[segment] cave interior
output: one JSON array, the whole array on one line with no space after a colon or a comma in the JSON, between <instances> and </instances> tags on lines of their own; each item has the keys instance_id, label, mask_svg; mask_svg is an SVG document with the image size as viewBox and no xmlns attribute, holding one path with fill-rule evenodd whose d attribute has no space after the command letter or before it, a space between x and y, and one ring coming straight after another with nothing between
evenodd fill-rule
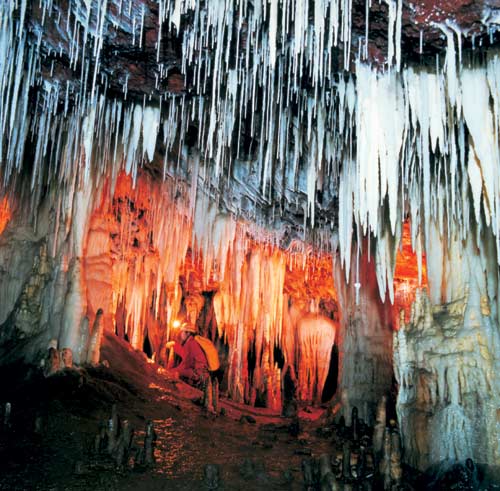
<instances>
[{"instance_id":1,"label":"cave interior","mask_svg":"<svg viewBox=\"0 0 500 491\"><path fill-rule=\"evenodd\" d=\"M293 490L500 489L500 329L499 306L500 222L500 2L491 0L1 0L0 13L0 489L25 490L289 489ZM179 360L166 343L178 339L181 321L191 325L217 348L221 369L201 389L176 377Z\"/></svg>"}]
</instances>

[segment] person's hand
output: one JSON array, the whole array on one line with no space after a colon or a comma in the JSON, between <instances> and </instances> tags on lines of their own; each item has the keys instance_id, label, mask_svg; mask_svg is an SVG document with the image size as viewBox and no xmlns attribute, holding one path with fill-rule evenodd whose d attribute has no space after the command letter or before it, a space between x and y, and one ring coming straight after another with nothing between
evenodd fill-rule
<instances>
[{"instance_id":1,"label":"person's hand","mask_svg":"<svg viewBox=\"0 0 500 491\"><path fill-rule=\"evenodd\" d=\"M173 348L174 344L175 346L175 341L170 341L166 343L166 348L169 349Z\"/></svg>"}]
</instances>

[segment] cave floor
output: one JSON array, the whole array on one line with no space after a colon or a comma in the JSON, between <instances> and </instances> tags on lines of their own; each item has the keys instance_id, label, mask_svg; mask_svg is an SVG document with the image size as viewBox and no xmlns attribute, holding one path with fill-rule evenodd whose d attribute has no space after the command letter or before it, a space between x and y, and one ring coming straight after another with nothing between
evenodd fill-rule
<instances>
[{"instance_id":1,"label":"cave floor","mask_svg":"<svg viewBox=\"0 0 500 491\"><path fill-rule=\"evenodd\" d=\"M268 410L240 405L221 397L220 405L224 414L216 418L205 412L199 403L201 392L179 381L169 379L163 369L113 335L106 335L100 358L107 361L99 366L63 370L45 379L38 370L21 366L11 366L0 371L0 403L11 402L12 410L9 427L0 420L0 490L27 490L48 491L79 490L108 491L205 490L210 489L204 477L205 465L217 463L220 473L219 490L293 490L314 489L305 487L302 461L325 453L342 458L342 441L334 438L326 425L323 408L304 408L299 412L300 430L290 432L292 421ZM97 454L94 448L99 429L110 417L113 403L121 420L128 419L135 431L133 445L138 452L143 446L146 422L153 421L157 437L154 452L155 462L152 466L128 464L118 471L113 460L104 453ZM404 489L421 489L417 474L406 470ZM351 485L343 489L372 489L372 480L365 480L363 486Z\"/></svg>"},{"instance_id":2,"label":"cave floor","mask_svg":"<svg viewBox=\"0 0 500 491\"><path fill-rule=\"evenodd\" d=\"M221 398L220 406L225 414L216 418L205 412L199 403L201 391L167 377L164 370L114 336L106 336L100 359L108 361L103 365L61 371L45 379L37 370L11 366L0 373L2 407L8 400L13 405L9 427L0 426L0 490L187 490L208 489L204 481L205 464L218 464L220 471L220 490L302 489L301 461L309 452L313 455L333 451L328 440L314 435L322 409L312 409L302 414L300 437L292 437L288 431L289 421L265 409L243 406ZM128 419L135 430L133 443L139 448L143 446L146 422L153 421L157 437L154 453L154 466L130 465L119 471L109 457L95 454L94 443L101 424L110 418L113 403L117 406L119 419ZM245 459L252 462L244 479L242 475ZM288 479L282 476L288 470Z\"/></svg>"}]
</instances>

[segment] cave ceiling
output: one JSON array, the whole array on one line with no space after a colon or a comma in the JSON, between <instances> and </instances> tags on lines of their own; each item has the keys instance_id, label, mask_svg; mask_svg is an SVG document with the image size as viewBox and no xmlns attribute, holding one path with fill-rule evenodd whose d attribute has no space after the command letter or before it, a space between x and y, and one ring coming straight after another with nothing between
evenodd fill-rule
<instances>
[{"instance_id":1,"label":"cave ceiling","mask_svg":"<svg viewBox=\"0 0 500 491\"><path fill-rule=\"evenodd\" d=\"M182 70L182 27L190 23L189 15L184 15L178 35L159 21L159 4L157 0L108 0L102 39L102 55L100 59L100 73L106 76L109 93L122 94L126 85L129 98L158 97L164 92L189 94L193 89L192 84L186 84ZM408 61L420 61L426 57L442 52L446 46L446 38L440 26L444 24L462 32L464 48L488 46L498 41L496 32L500 22L500 0L427 0L411 1L403 0L402 5L402 20L401 43L404 59ZM80 82L79 72L69 65L72 37L65 26L65 21L73 15L83 15L86 9L86 2L82 0L59 1L53 0L52 5L53 12L49 16L44 4L37 2L29 2L26 14L34 43L40 37L44 79L51 80L69 81L78 86ZM388 4L379 0L352 0L352 45L357 46L359 41L364 44L366 33L367 3L369 14L368 18L369 60L381 67L387 62ZM98 2L88 2L95 11L89 26L89 38L95 33ZM157 50L158 30L163 29L161 48L158 56ZM160 69L165 70L166 76L160 76Z\"/></svg>"},{"instance_id":2,"label":"cave ceiling","mask_svg":"<svg viewBox=\"0 0 500 491\"><path fill-rule=\"evenodd\" d=\"M214 7L224 10L224 2L192 2L195 9L188 8L190 3L140 0L85 1L81 0L46 0L38 2L17 2L19 7L11 11L27 32L27 44L36 47L38 65L34 82L30 86L30 101L40 107L44 104L38 93L44 87L58 85L55 107L60 112L81 103L82 94L93 94L96 86L106 97L122 100L126 104L161 104L168 99L184 103L202 95L208 102L219 87L231 90L226 76L216 84L207 74L215 71L192 68L192 64L186 59L183 44L201 12L212 16ZM356 58L363 58L383 72L392 64L391 44L388 40L392 22L400 22L400 46L399 63L405 65L416 63L433 65L446 51L446 32L451 30L459 37L462 50L479 51L498 42L497 28L500 21L500 0L385 1L371 0L354 0L350 2L338 2L342 16L349 4L349 50L346 55L346 42L336 45L329 66L324 68L323 85L354 72ZM261 136L249 130L244 120L260 117L265 98L257 87L255 107L246 114L233 129L239 136L231 151L247 163L243 166L230 165L217 182L215 192L221 207L262 223L272 221L299 229L305 222L307 166L295 167L292 186L284 177L285 172L272 171L267 189L262 184L262 170L253 168ZM235 63L233 49L235 43L244 43L250 32L247 17L258 5L250 2L235 2L230 16L226 11L226 37L230 31L235 39L222 41L229 49L220 70L225 70ZM316 190L316 224L337 222L338 199L336 182L330 175L318 176ZM183 127L182 142L177 141L167 149L156 146L156 153L162 157L169 151L175 158L181 143L193 148L200 144L196 137L200 130L199 120L193 119ZM315 99L318 86L304 68L299 84L304 93ZM303 5L298 2L277 2L277 14L270 6L262 21L270 29L272 15L285 16L284 5ZM216 64L218 41L213 31L213 39L203 47L205 59ZM278 27L275 56L279 58L288 48L289 40ZM141 164L151 173L161 178L161 157ZM308 22L312 29L317 29L318 19L314 3L309 1ZM251 50L259 50L261 39L258 30ZM184 171L184 178L189 179L189 165ZM290 74L282 73L281 83ZM182 3L182 16L176 9ZM206 79L200 84L200 72ZM329 11L321 1L324 12Z\"/></svg>"}]
</instances>

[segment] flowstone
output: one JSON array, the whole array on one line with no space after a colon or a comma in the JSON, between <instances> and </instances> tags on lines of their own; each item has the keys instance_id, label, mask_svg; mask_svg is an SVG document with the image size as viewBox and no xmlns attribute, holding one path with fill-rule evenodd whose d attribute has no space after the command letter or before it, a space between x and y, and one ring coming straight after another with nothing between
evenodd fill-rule
<instances>
[{"instance_id":1,"label":"flowstone","mask_svg":"<svg viewBox=\"0 0 500 491\"><path fill-rule=\"evenodd\" d=\"M475 461L488 464L499 464L497 409L500 403L495 376L495 344L490 341L480 322L466 323L464 317L469 296L449 303L432 306L426 292L418 291L412 310L410 322L406 324L401 319L401 329L394 334L394 359L395 373L399 386L397 405L398 418L401 425L405 462L422 470L445 461L463 461L470 457Z\"/></svg>"}]
</instances>

